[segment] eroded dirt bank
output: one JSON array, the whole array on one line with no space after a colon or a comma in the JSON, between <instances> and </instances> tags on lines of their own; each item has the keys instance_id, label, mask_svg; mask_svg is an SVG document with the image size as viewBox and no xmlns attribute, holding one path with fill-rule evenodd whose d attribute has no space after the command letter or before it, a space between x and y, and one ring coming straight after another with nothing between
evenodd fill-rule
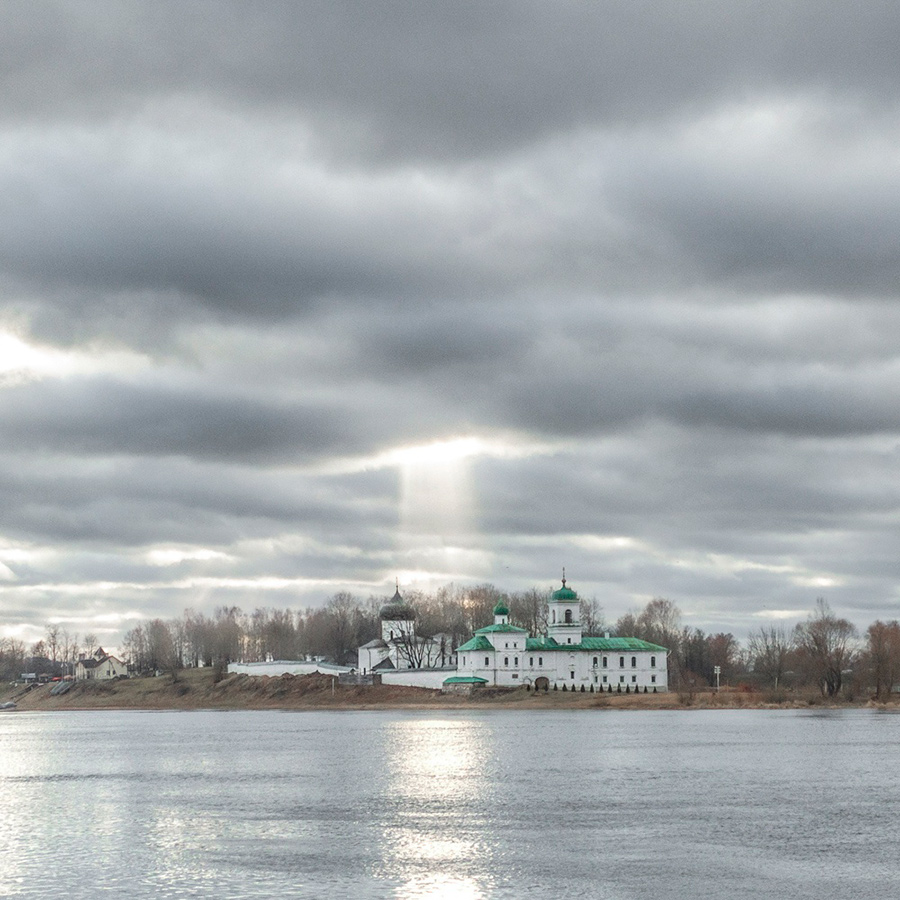
<instances>
[{"instance_id":1,"label":"eroded dirt bank","mask_svg":"<svg viewBox=\"0 0 900 900\"><path fill-rule=\"evenodd\" d=\"M341 686L325 675L268 677L228 676L216 683L212 669L186 670L175 679L170 676L75 684L64 696L52 696L50 684L24 692L21 687L9 687L0 698L0 702L14 700L19 710L112 709L489 709L664 709L805 708L810 706L855 707L874 705L868 699L853 702L827 703L814 694L776 696L725 690L718 694L697 692L692 696L675 693L627 695L553 691L538 694L521 689L510 691L483 691L473 696L445 695L428 689L391 686Z\"/></svg>"}]
</instances>

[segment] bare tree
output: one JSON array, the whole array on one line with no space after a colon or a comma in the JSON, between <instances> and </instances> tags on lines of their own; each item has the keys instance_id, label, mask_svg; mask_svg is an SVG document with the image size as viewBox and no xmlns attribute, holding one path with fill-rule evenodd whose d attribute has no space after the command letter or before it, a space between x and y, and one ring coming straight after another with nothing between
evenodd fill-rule
<instances>
[{"instance_id":1,"label":"bare tree","mask_svg":"<svg viewBox=\"0 0 900 900\"><path fill-rule=\"evenodd\" d=\"M647 641L661 645L676 650L681 633L681 613L678 607L670 600L663 598L653 598L646 606L637 619L637 636Z\"/></svg>"},{"instance_id":2,"label":"bare tree","mask_svg":"<svg viewBox=\"0 0 900 900\"><path fill-rule=\"evenodd\" d=\"M637 636L638 627L636 614L629 612L622 615L616 622L614 628L615 635L619 637L633 637Z\"/></svg>"},{"instance_id":3,"label":"bare tree","mask_svg":"<svg viewBox=\"0 0 900 900\"><path fill-rule=\"evenodd\" d=\"M793 647L793 639L782 625L764 626L750 635L748 645L748 654L754 670L777 690L783 679L789 657Z\"/></svg>"},{"instance_id":4,"label":"bare tree","mask_svg":"<svg viewBox=\"0 0 900 900\"><path fill-rule=\"evenodd\" d=\"M357 646L356 639L358 620L361 611L359 601L351 594L347 592L337 592L326 604L329 655L337 663L344 663L351 655Z\"/></svg>"},{"instance_id":5,"label":"bare tree","mask_svg":"<svg viewBox=\"0 0 900 900\"><path fill-rule=\"evenodd\" d=\"M56 664L58 657L60 646L60 626L57 624L52 624L46 627L46 645L48 654L51 661Z\"/></svg>"},{"instance_id":6,"label":"bare tree","mask_svg":"<svg viewBox=\"0 0 900 900\"><path fill-rule=\"evenodd\" d=\"M471 634L477 629L491 624L493 620L493 609L502 597L499 590L491 584L483 584L465 590L463 602L466 618L467 631Z\"/></svg>"},{"instance_id":7,"label":"bare tree","mask_svg":"<svg viewBox=\"0 0 900 900\"><path fill-rule=\"evenodd\" d=\"M78 640L78 634L72 635L64 627L61 632L60 641L62 662L64 663L66 674L74 674L74 664L77 658Z\"/></svg>"},{"instance_id":8,"label":"bare tree","mask_svg":"<svg viewBox=\"0 0 900 900\"><path fill-rule=\"evenodd\" d=\"M532 588L523 592L514 593L509 595L508 602L511 623L524 628L532 635L539 635L546 632L550 591Z\"/></svg>"},{"instance_id":9,"label":"bare tree","mask_svg":"<svg viewBox=\"0 0 900 900\"><path fill-rule=\"evenodd\" d=\"M123 641L124 654L131 669L139 673L143 673L149 667L147 643L143 626L139 624L125 633Z\"/></svg>"},{"instance_id":10,"label":"bare tree","mask_svg":"<svg viewBox=\"0 0 900 900\"><path fill-rule=\"evenodd\" d=\"M229 663L241 659L245 632L242 621L242 614L240 608L232 606L230 607L217 607L214 612L213 645L213 659L224 671Z\"/></svg>"},{"instance_id":11,"label":"bare tree","mask_svg":"<svg viewBox=\"0 0 900 900\"><path fill-rule=\"evenodd\" d=\"M0 643L0 677L4 680L11 680L18 679L24 670L26 654L25 644L21 641L10 638L1 638Z\"/></svg>"},{"instance_id":12,"label":"bare tree","mask_svg":"<svg viewBox=\"0 0 900 900\"><path fill-rule=\"evenodd\" d=\"M579 603L579 612L582 629L582 633L586 636L602 636L606 628L602 605L593 597L591 600L581 599Z\"/></svg>"},{"instance_id":13,"label":"bare tree","mask_svg":"<svg viewBox=\"0 0 900 900\"><path fill-rule=\"evenodd\" d=\"M726 682L733 677L739 654L739 644L731 633L717 633L708 637L710 671L708 677L711 684L714 679L715 668L719 666L721 675Z\"/></svg>"},{"instance_id":14,"label":"bare tree","mask_svg":"<svg viewBox=\"0 0 900 900\"><path fill-rule=\"evenodd\" d=\"M843 674L852 664L856 655L854 640L857 635L856 629L848 620L836 617L824 599L818 597L815 610L806 623L797 624L794 634L795 642L812 680L816 682L825 696L834 697L840 692L843 682Z\"/></svg>"},{"instance_id":15,"label":"bare tree","mask_svg":"<svg viewBox=\"0 0 900 900\"><path fill-rule=\"evenodd\" d=\"M399 627L394 633L393 640L397 649L398 658L404 662L406 668L414 669L434 667L439 664L440 656L440 644L425 636L417 634L412 622L398 622L394 624Z\"/></svg>"},{"instance_id":16,"label":"bare tree","mask_svg":"<svg viewBox=\"0 0 900 900\"><path fill-rule=\"evenodd\" d=\"M147 622L144 627L147 657L146 663L148 668L159 672L166 671L175 672L178 667L177 651L171 628L168 623L157 617Z\"/></svg>"},{"instance_id":17,"label":"bare tree","mask_svg":"<svg viewBox=\"0 0 900 900\"><path fill-rule=\"evenodd\" d=\"M895 620L886 623L879 620L870 625L867 631L867 659L877 698L881 699L883 694L890 694L894 685L900 682L900 624Z\"/></svg>"}]
</instances>

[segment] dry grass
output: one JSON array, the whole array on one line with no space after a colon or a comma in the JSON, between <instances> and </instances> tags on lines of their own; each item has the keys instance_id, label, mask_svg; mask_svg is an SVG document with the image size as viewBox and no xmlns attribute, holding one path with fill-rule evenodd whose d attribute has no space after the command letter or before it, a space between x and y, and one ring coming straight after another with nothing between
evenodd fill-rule
<instances>
[{"instance_id":1,"label":"dry grass","mask_svg":"<svg viewBox=\"0 0 900 900\"><path fill-rule=\"evenodd\" d=\"M470 697L442 694L428 689L393 686L341 686L325 675L267 677L229 676L215 683L213 669L184 670L175 681L169 676L128 679L112 682L79 682L65 696L51 696L49 686L40 686L20 697L21 688L9 691L0 700L16 699L19 709L47 710L78 709L379 709L408 708L435 709L686 709L803 708L810 706L872 706L872 701L826 703L818 694L758 693L724 689L719 693L601 694L553 691L537 693L524 690L483 690Z\"/></svg>"}]
</instances>

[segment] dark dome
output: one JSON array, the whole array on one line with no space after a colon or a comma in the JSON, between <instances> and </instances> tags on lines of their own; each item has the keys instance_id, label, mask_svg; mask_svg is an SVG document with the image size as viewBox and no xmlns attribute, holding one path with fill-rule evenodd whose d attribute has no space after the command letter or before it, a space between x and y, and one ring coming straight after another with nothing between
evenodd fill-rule
<instances>
[{"instance_id":1,"label":"dark dome","mask_svg":"<svg viewBox=\"0 0 900 900\"><path fill-rule=\"evenodd\" d=\"M407 604L400 595L398 587L390 601L386 605L381 608L379 615L382 620L393 621L405 621L414 620L416 616L415 612L411 605Z\"/></svg>"},{"instance_id":2,"label":"dark dome","mask_svg":"<svg viewBox=\"0 0 900 900\"><path fill-rule=\"evenodd\" d=\"M414 609L408 604L404 602L396 603L392 601L381 608L379 617L383 620L395 621L408 620L414 620L416 616Z\"/></svg>"}]
</instances>

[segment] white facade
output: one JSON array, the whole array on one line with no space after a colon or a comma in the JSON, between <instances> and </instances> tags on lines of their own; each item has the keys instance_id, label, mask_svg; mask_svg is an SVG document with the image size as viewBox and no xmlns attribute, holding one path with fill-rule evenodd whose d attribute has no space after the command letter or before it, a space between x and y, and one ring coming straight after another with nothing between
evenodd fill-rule
<instances>
[{"instance_id":1,"label":"white facade","mask_svg":"<svg viewBox=\"0 0 900 900\"><path fill-rule=\"evenodd\" d=\"M120 677L126 677L128 673L126 664L116 657L106 653L102 648L98 648L90 657L79 659L75 668L75 680L108 680Z\"/></svg>"},{"instance_id":2,"label":"white facade","mask_svg":"<svg viewBox=\"0 0 900 900\"><path fill-rule=\"evenodd\" d=\"M277 677L287 674L299 676L316 673L331 675L338 675L352 672L353 668L346 666L339 666L327 663L302 661L292 661L287 660L247 663L228 663L228 674L244 674L254 676L262 676Z\"/></svg>"},{"instance_id":3,"label":"white facade","mask_svg":"<svg viewBox=\"0 0 900 900\"><path fill-rule=\"evenodd\" d=\"M501 603L494 609L495 621L493 625L477 630L473 638L458 648L458 677L483 678L487 685L509 687L526 685L584 690L660 692L667 690L667 649L635 638L583 637L579 617L579 602L575 592L567 588L563 578L563 587L552 595L548 611L547 637L530 637L525 630L509 624L507 608Z\"/></svg>"},{"instance_id":4,"label":"white facade","mask_svg":"<svg viewBox=\"0 0 900 900\"><path fill-rule=\"evenodd\" d=\"M426 688L440 690L448 676L456 675L456 670L452 668L443 668L441 669L410 669L386 671L381 673L381 681L383 685L395 685Z\"/></svg>"}]
</instances>

